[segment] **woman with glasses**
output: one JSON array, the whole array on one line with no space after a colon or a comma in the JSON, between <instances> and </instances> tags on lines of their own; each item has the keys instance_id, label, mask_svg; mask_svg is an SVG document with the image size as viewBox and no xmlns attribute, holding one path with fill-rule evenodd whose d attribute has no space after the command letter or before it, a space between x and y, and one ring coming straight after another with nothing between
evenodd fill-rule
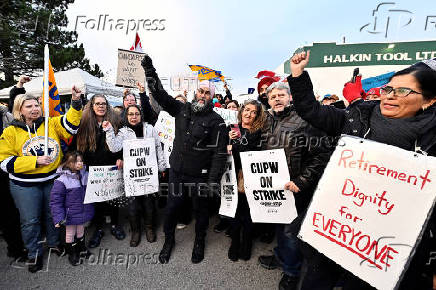
<instances>
[{"instance_id":1,"label":"woman with glasses","mask_svg":"<svg viewBox=\"0 0 436 290\"><path fill-rule=\"evenodd\" d=\"M380 89L380 101L374 101L362 102L350 109L340 110L330 106L321 106L315 99L312 85L309 75L304 69L309 60L309 53L295 54L291 60L291 69L292 75L287 78L293 94L294 105L299 115L314 126L325 131L330 135L337 136L344 134L356 136L399 147L403 149L436 156L436 91L436 72L429 67L435 67L419 63L395 73L386 86ZM372 288L365 282L345 271L330 260L305 244L303 248L308 265L308 270L303 280L303 289L333 289L340 274L344 274L345 281L344 289L367 289ZM434 270L427 264L430 253L435 250L436 242L433 237L436 232L433 212L421 241L400 285L400 289L432 289Z\"/></svg>"},{"instance_id":2,"label":"woman with glasses","mask_svg":"<svg viewBox=\"0 0 436 290\"><path fill-rule=\"evenodd\" d=\"M129 140L139 138L154 138L159 172L163 172L166 168L166 162L159 138L155 129L149 124L143 122L144 118L141 109L138 105L129 105L125 111L124 118L122 121L123 126L116 135L110 121L103 121L103 128L106 133L106 142L111 152L122 152L123 146L123 140ZM140 243L141 237L141 208L145 215L145 225L144 225L147 241L151 243L156 242L156 235L154 231L155 207L155 199L153 194L146 194L148 195L137 196L130 200L128 206L128 214L132 233L130 243L130 247L136 247Z\"/></svg>"},{"instance_id":3,"label":"woman with glasses","mask_svg":"<svg viewBox=\"0 0 436 290\"><path fill-rule=\"evenodd\" d=\"M104 95L94 95L85 107L76 140L77 150L83 153L84 163L90 166L97 166L120 165L121 157L121 153L112 153L109 149L106 143L106 135L102 127L103 121L108 121L113 124L117 132L118 123L118 119L112 108ZM125 238L125 233L118 220L119 209L105 202L95 203L95 213L93 221L96 228L94 233L89 242L89 247L92 248L98 247L104 234L103 228L105 221L105 215L109 214L111 219L111 234L115 236L119 241Z\"/></svg>"},{"instance_id":4,"label":"woman with glasses","mask_svg":"<svg viewBox=\"0 0 436 290\"><path fill-rule=\"evenodd\" d=\"M241 161L239 152L260 150L261 133L265 120L265 114L261 103L255 100L248 100L243 104L239 110L238 119L238 127L233 127L229 134L231 142L227 150L233 155L238 183L238 203L235 217L231 222L230 232L231 244L228 253L228 258L233 261L237 261L239 258L243 260L249 260L251 256L253 223L251 219L249 206L245 195L243 182Z\"/></svg>"}]
</instances>

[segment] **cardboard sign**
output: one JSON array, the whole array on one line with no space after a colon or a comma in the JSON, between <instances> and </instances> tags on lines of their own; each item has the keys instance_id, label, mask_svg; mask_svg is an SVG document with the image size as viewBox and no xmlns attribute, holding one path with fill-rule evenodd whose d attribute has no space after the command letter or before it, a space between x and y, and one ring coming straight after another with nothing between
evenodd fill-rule
<instances>
[{"instance_id":1,"label":"cardboard sign","mask_svg":"<svg viewBox=\"0 0 436 290\"><path fill-rule=\"evenodd\" d=\"M127 87L136 87L136 83L139 82L142 84L145 84L145 74L144 70L141 65L141 62L145 54L127 50L118 49L118 65L117 72L116 85Z\"/></svg>"},{"instance_id":2,"label":"cardboard sign","mask_svg":"<svg viewBox=\"0 0 436 290\"><path fill-rule=\"evenodd\" d=\"M124 186L122 170L118 170L115 166L90 166L86 192L85 195L84 204L92 203L97 202L101 202L111 200L124 195Z\"/></svg>"},{"instance_id":3,"label":"cardboard sign","mask_svg":"<svg viewBox=\"0 0 436 290\"><path fill-rule=\"evenodd\" d=\"M237 124L238 122L238 111L230 110L216 107L215 106L213 110L217 113L223 118L226 125L227 126L229 126L231 124Z\"/></svg>"},{"instance_id":4,"label":"cardboard sign","mask_svg":"<svg viewBox=\"0 0 436 290\"><path fill-rule=\"evenodd\" d=\"M360 278L378 289L394 289L399 282L411 257L411 253L419 239L435 200L436 194L436 158L419 154L388 145L353 137L346 136L341 139L325 170L308 210L299 234L300 238L310 244L320 252Z\"/></svg>"},{"instance_id":5,"label":"cardboard sign","mask_svg":"<svg viewBox=\"0 0 436 290\"><path fill-rule=\"evenodd\" d=\"M124 178L125 192L127 196L139 196L158 192L159 188L158 175L158 169L155 144L155 140L152 138L146 138L142 139L123 140Z\"/></svg>"},{"instance_id":6,"label":"cardboard sign","mask_svg":"<svg viewBox=\"0 0 436 290\"><path fill-rule=\"evenodd\" d=\"M242 152L240 153L244 179L244 185L251 216L253 222L264 223L277 223L290 224L297 216L297 211L295 205L295 200L292 192L284 189L285 184L290 181L290 177L285 154L284 149L278 149L274 150L256 151Z\"/></svg>"},{"instance_id":7,"label":"cardboard sign","mask_svg":"<svg viewBox=\"0 0 436 290\"><path fill-rule=\"evenodd\" d=\"M236 177L234 160L232 155L229 155L227 161L226 166L226 170L221 180L221 202L219 212L220 215L222 215L234 218L235 216L238 203L237 175Z\"/></svg>"}]
</instances>

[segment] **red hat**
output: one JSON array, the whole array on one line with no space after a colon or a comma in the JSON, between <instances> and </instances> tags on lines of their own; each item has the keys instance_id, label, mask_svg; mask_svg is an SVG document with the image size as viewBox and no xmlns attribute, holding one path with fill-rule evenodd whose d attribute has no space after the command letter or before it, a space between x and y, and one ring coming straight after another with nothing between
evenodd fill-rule
<instances>
[{"instance_id":1,"label":"red hat","mask_svg":"<svg viewBox=\"0 0 436 290\"><path fill-rule=\"evenodd\" d=\"M380 97L380 88L372 88L365 94L370 95L376 95Z\"/></svg>"},{"instance_id":2,"label":"red hat","mask_svg":"<svg viewBox=\"0 0 436 290\"><path fill-rule=\"evenodd\" d=\"M280 77L265 77L261 79L258 84L257 87L258 92L259 92L261 87L265 84L267 84L269 86L273 83L279 81L280 79Z\"/></svg>"}]
</instances>

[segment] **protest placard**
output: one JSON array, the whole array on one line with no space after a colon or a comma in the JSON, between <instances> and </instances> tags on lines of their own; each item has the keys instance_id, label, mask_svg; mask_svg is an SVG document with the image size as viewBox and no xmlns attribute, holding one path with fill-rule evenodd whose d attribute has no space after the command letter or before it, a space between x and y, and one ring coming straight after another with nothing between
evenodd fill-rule
<instances>
[{"instance_id":1,"label":"protest placard","mask_svg":"<svg viewBox=\"0 0 436 290\"><path fill-rule=\"evenodd\" d=\"M238 203L238 199L237 178L236 176L234 160L232 155L230 155L227 160L226 167L226 171L225 171L221 180L221 202L219 212L220 215L222 215L234 218L236 211Z\"/></svg>"},{"instance_id":2,"label":"protest placard","mask_svg":"<svg viewBox=\"0 0 436 290\"><path fill-rule=\"evenodd\" d=\"M157 132L160 139L162 143L167 144L172 146L174 138L175 138L175 119L170 114L165 111L160 111L159 115L154 127Z\"/></svg>"},{"instance_id":3,"label":"protest placard","mask_svg":"<svg viewBox=\"0 0 436 290\"><path fill-rule=\"evenodd\" d=\"M158 176L158 169L155 144L155 140L152 138L146 138L140 139L123 140L123 157L124 163L123 167L124 171L124 180L126 196L139 196L158 192L159 187Z\"/></svg>"},{"instance_id":4,"label":"protest placard","mask_svg":"<svg viewBox=\"0 0 436 290\"><path fill-rule=\"evenodd\" d=\"M309 207L299 234L300 238L349 271L378 289L394 289L399 282L414 249L434 203L436 194L436 158L422 155L396 147L354 137L345 136L341 139L326 168Z\"/></svg>"},{"instance_id":5,"label":"protest placard","mask_svg":"<svg viewBox=\"0 0 436 290\"><path fill-rule=\"evenodd\" d=\"M121 170L118 170L116 166L90 166L87 186L85 195L84 204L92 203L97 202L101 202L111 200L124 195L124 188L123 175Z\"/></svg>"},{"instance_id":6,"label":"protest placard","mask_svg":"<svg viewBox=\"0 0 436 290\"><path fill-rule=\"evenodd\" d=\"M227 126L231 124L237 124L238 122L238 111L237 111L226 109L216 107L215 106L213 110L220 115L223 119L226 125Z\"/></svg>"},{"instance_id":7,"label":"protest placard","mask_svg":"<svg viewBox=\"0 0 436 290\"><path fill-rule=\"evenodd\" d=\"M160 111L157 122L154 127L156 130L161 141L164 145L163 149L164 151L164 155L166 160L167 168L170 168L169 158L171 154L173 146L173 141L175 137L175 119L170 114L165 111Z\"/></svg>"},{"instance_id":8,"label":"protest placard","mask_svg":"<svg viewBox=\"0 0 436 290\"><path fill-rule=\"evenodd\" d=\"M297 217L297 213L293 193L283 188L290 179L285 153L283 149L277 149L273 150L240 152L244 181L244 186L247 199L250 208L250 212L253 222L266 223L278 223L289 224Z\"/></svg>"},{"instance_id":9,"label":"protest placard","mask_svg":"<svg viewBox=\"0 0 436 290\"><path fill-rule=\"evenodd\" d=\"M145 84L145 75L144 70L141 65L141 62L145 54L133 51L128 50L118 49L118 62L116 83L117 85L127 87L136 87L136 83L139 82L142 84Z\"/></svg>"}]
</instances>

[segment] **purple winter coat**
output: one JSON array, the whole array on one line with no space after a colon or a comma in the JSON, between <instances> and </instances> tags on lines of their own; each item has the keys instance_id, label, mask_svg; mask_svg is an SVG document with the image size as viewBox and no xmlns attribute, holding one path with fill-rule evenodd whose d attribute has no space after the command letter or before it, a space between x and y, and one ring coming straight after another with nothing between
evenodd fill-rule
<instances>
[{"instance_id":1,"label":"purple winter coat","mask_svg":"<svg viewBox=\"0 0 436 290\"><path fill-rule=\"evenodd\" d=\"M61 175L55 180L51 192L50 201L50 205L53 221L55 225L64 221L64 225L81 225L91 220L94 214L94 209L93 204L83 204L85 196L87 180L88 180L88 172L84 169L80 170L81 177L81 181L79 181L79 175L66 169L58 168L57 173Z\"/></svg>"}]
</instances>

